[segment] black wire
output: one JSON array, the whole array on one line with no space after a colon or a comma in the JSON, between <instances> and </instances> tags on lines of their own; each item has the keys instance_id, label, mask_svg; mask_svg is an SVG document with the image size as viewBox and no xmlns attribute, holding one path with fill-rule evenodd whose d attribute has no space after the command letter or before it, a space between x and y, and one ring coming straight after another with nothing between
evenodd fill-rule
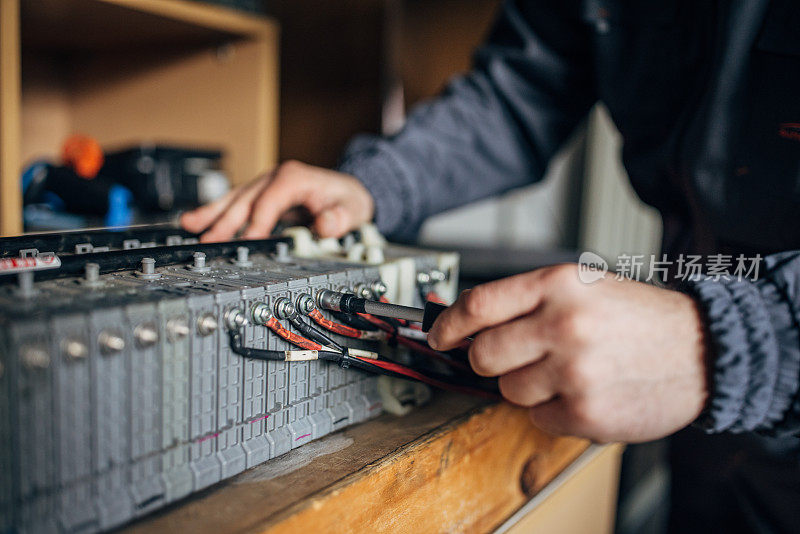
<instances>
[{"instance_id":1,"label":"black wire","mask_svg":"<svg viewBox=\"0 0 800 534\"><path fill-rule=\"evenodd\" d=\"M332 315L345 325L364 331L377 331L378 327L366 320L358 316L342 312L331 311Z\"/></svg>"},{"instance_id":2,"label":"black wire","mask_svg":"<svg viewBox=\"0 0 800 534\"><path fill-rule=\"evenodd\" d=\"M317 329L304 321L298 313L295 313L288 317L289 322L306 337L316 342L334 349L343 353L345 352L345 348Z\"/></svg>"},{"instance_id":3,"label":"black wire","mask_svg":"<svg viewBox=\"0 0 800 534\"><path fill-rule=\"evenodd\" d=\"M230 331L229 334L231 351L239 355L248 358L269 361L286 361L286 351L259 349L242 346L241 335L239 332ZM340 353L329 351L316 351L320 360L335 361L338 363L342 356Z\"/></svg>"},{"instance_id":4,"label":"black wire","mask_svg":"<svg viewBox=\"0 0 800 534\"><path fill-rule=\"evenodd\" d=\"M244 347L241 340L241 334L238 332L230 331L229 333L230 347L233 352L241 356L248 358L263 360L284 361L285 359L285 352L283 351L259 349Z\"/></svg>"}]
</instances>

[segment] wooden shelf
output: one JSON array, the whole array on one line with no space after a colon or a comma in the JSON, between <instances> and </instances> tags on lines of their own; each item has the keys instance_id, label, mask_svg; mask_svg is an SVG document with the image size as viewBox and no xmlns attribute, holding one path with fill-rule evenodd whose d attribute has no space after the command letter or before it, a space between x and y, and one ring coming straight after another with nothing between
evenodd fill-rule
<instances>
[{"instance_id":1,"label":"wooden shelf","mask_svg":"<svg viewBox=\"0 0 800 534\"><path fill-rule=\"evenodd\" d=\"M278 27L270 18L241 13L227 8L182 0L0 0L0 112L0 234L9 235L21 232L20 174L24 164L37 159L54 159L63 140L76 131L93 136L109 148L144 142L157 142L220 148L225 152L224 168L234 183L244 182L274 165L277 159L278 53Z\"/></svg>"}]
</instances>

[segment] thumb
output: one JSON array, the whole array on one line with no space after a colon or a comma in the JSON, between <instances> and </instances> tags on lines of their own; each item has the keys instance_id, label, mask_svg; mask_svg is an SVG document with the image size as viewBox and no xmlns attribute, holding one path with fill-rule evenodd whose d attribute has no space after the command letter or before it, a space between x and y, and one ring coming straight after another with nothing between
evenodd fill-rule
<instances>
[{"instance_id":1,"label":"thumb","mask_svg":"<svg viewBox=\"0 0 800 534\"><path fill-rule=\"evenodd\" d=\"M317 215L314 225L315 232L321 237L340 237L352 229L353 223L351 214L341 205L337 205L326 209Z\"/></svg>"}]
</instances>

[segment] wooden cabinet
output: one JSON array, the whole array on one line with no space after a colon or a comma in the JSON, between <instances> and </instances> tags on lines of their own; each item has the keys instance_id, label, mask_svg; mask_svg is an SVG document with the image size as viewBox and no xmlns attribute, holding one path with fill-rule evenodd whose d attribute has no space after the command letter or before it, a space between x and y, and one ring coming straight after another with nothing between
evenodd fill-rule
<instances>
[{"instance_id":1,"label":"wooden cabinet","mask_svg":"<svg viewBox=\"0 0 800 534\"><path fill-rule=\"evenodd\" d=\"M141 142L175 143L222 149L225 153L224 168L234 183L242 183L274 165L277 157L278 69L278 27L271 19L188 0L0 0L0 235L11 235L22 231L20 176L24 165L39 158L57 159L60 144L70 133L82 133L95 137L104 147L113 148Z\"/></svg>"}]
</instances>

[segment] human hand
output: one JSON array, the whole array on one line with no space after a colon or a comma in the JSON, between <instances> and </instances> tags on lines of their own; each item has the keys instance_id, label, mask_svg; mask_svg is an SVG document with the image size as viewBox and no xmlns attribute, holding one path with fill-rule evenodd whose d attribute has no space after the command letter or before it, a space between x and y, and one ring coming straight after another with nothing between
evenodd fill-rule
<instances>
[{"instance_id":1,"label":"human hand","mask_svg":"<svg viewBox=\"0 0 800 534\"><path fill-rule=\"evenodd\" d=\"M288 160L273 171L231 191L216 201L186 213L181 218L182 226L192 232L204 232L200 241L211 242L230 239L247 223L243 239L258 239L268 237L282 215L294 207L302 206L309 211L314 221L313 228L322 237L339 237L371 220L374 212L374 203L372 197L365 187L353 176Z\"/></svg>"},{"instance_id":2,"label":"human hand","mask_svg":"<svg viewBox=\"0 0 800 534\"><path fill-rule=\"evenodd\" d=\"M693 299L681 293L627 280L621 281L608 277L588 285L579 280L576 264L545 268L478 286L462 293L456 303L440 315L429 334L429 344L439 350L448 350L460 344L466 336L475 336L468 353L473 370L481 376L499 376L500 393L510 402L530 408L530 416L536 425L552 433L575 435L603 442L615 441L640 442L664 437L691 423L701 412L707 397L704 327Z\"/></svg>"}]
</instances>

